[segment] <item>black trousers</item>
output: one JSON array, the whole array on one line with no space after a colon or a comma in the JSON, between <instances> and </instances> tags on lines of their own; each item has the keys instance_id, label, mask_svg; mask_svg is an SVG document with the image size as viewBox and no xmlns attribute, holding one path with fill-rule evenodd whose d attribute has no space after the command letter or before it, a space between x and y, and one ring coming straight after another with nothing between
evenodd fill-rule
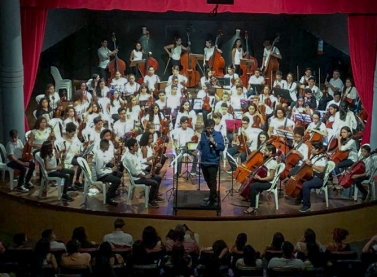
<instances>
[{"instance_id":1,"label":"black trousers","mask_svg":"<svg viewBox=\"0 0 377 277\"><path fill-rule=\"evenodd\" d=\"M73 178L74 174L74 170L70 169L67 169L63 168L62 170L58 170L51 172L48 173L48 176L51 177L57 177L64 178L65 180L63 190L63 194L66 194L67 192L68 187L72 185ZM59 185L61 184L56 184Z\"/></svg>"},{"instance_id":2,"label":"black trousers","mask_svg":"<svg viewBox=\"0 0 377 277\"><path fill-rule=\"evenodd\" d=\"M29 167L24 167L26 166L21 165L14 161L10 161L7 165L9 167L20 171L20 173L18 181L18 186L21 186L28 183L31 179L35 168L35 164L33 161L29 162ZM26 171L27 172L26 179L25 177Z\"/></svg>"},{"instance_id":3,"label":"black trousers","mask_svg":"<svg viewBox=\"0 0 377 277\"><path fill-rule=\"evenodd\" d=\"M364 181L369 179L369 177L368 176L364 176L362 177L361 177L354 179L354 183L356 186L360 191L363 195L367 194L368 192L365 188L361 183Z\"/></svg>"},{"instance_id":4,"label":"black trousers","mask_svg":"<svg viewBox=\"0 0 377 277\"><path fill-rule=\"evenodd\" d=\"M74 157L71 162L71 164L77 166L76 175L76 177L75 178L77 183L79 180L79 178L82 172L82 170L77 161L77 158L79 157Z\"/></svg>"},{"instance_id":5,"label":"black trousers","mask_svg":"<svg viewBox=\"0 0 377 277\"><path fill-rule=\"evenodd\" d=\"M107 192L107 200L115 197L115 193L119 186L121 182L121 178L123 175L123 173L119 171L114 171L114 172L107 174L99 178L97 178L97 180L103 182L107 182L111 183L111 184Z\"/></svg>"},{"instance_id":6,"label":"black trousers","mask_svg":"<svg viewBox=\"0 0 377 277\"><path fill-rule=\"evenodd\" d=\"M158 196L158 193L160 185L162 178L158 175L153 175L150 179L144 178L139 178L138 180L134 180L135 184L144 184L149 186L150 188L149 200L150 202L155 200Z\"/></svg>"},{"instance_id":7,"label":"black trousers","mask_svg":"<svg viewBox=\"0 0 377 277\"><path fill-rule=\"evenodd\" d=\"M217 181L218 165L205 165L201 164L201 168L203 173L204 179L206 182L210 190L209 199L210 202L214 202L216 200L217 196Z\"/></svg>"}]
</instances>

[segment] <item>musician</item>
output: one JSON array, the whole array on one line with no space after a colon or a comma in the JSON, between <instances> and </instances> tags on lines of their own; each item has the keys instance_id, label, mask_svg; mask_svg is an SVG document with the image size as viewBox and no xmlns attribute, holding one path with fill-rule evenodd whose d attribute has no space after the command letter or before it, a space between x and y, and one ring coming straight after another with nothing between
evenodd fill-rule
<instances>
[{"instance_id":1,"label":"musician","mask_svg":"<svg viewBox=\"0 0 377 277\"><path fill-rule=\"evenodd\" d=\"M203 87L203 84L208 83L212 82L211 81L212 75L213 75L213 71L212 71L209 69L208 68L205 72L205 74L202 78L201 76L200 82Z\"/></svg>"},{"instance_id":2,"label":"musician","mask_svg":"<svg viewBox=\"0 0 377 277\"><path fill-rule=\"evenodd\" d=\"M218 197L217 192L217 175L219 166L220 158L220 152L225 149L223 135L219 132L214 130L215 124L214 120L208 119L205 126L205 131L202 132L199 143L195 152L200 151L201 155L201 162L200 166L202 170L204 178L210 190L209 197L204 199L204 203L200 206L206 207L214 205Z\"/></svg>"},{"instance_id":3,"label":"musician","mask_svg":"<svg viewBox=\"0 0 377 277\"><path fill-rule=\"evenodd\" d=\"M135 127L134 120L132 117L128 120L127 119L127 112L125 108L123 107L122 107L118 109L119 120L114 123L113 127L113 131L118 139L120 139L124 137L125 133L137 130Z\"/></svg>"},{"instance_id":4,"label":"musician","mask_svg":"<svg viewBox=\"0 0 377 277\"><path fill-rule=\"evenodd\" d=\"M290 153L297 154L300 158L297 163L290 171L288 174L288 177L293 176L296 174L299 168L302 164L304 162L308 159L309 155L309 150L308 145L303 142L304 132L304 128L302 127L295 127L293 131L293 148L294 149L290 150Z\"/></svg>"},{"instance_id":5,"label":"musician","mask_svg":"<svg viewBox=\"0 0 377 277\"><path fill-rule=\"evenodd\" d=\"M305 133L309 132L313 132L314 129L320 131L322 136L327 137L328 135L326 125L322 122L320 120L320 113L317 111L315 111L312 116L312 121L308 126L305 132Z\"/></svg>"},{"instance_id":6,"label":"musician","mask_svg":"<svg viewBox=\"0 0 377 277\"><path fill-rule=\"evenodd\" d=\"M237 75L241 75L241 71L240 66L241 59L245 57L247 53L243 51L242 44L242 42L240 38L237 38L234 43L231 53L232 61L232 67Z\"/></svg>"},{"instance_id":7,"label":"musician","mask_svg":"<svg viewBox=\"0 0 377 277\"><path fill-rule=\"evenodd\" d=\"M98 151L100 151L100 141L104 139L109 141L109 146L108 150L105 151L107 156L112 159L114 158L115 160L115 152L116 154L118 150L115 150L114 142L115 143L119 143L120 141L116 136L114 140L112 140L112 131L109 129L103 129L100 134L100 140L95 141L93 145L93 151L94 153Z\"/></svg>"},{"instance_id":8,"label":"musician","mask_svg":"<svg viewBox=\"0 0 377 277\"><path fill-rule=\"evenodd\" d=\"M79 126L79 122L77 121L78 117L75 110L73 106L67 106L67 107L64 114L65 114L63 124L64 127L66 127L68 123L72 123L77 127Z\"/></svg>"},{"instance_id":9,"label":"musician","mask_svg":"<svg viewBox=\"0 0 377 277\"><path fill-rule=\"evenodd\" d=\"M62 138L56 140L54 144L57 148L61 150L65 150L65 165L69 165L78 166L76 172L74 185L81 188L84 186L78 181L82 171L77 161L77 158L80 157L81 152L84 150L82 144L76 136L75 137L77 130L77 126L72 122L66 124L64 135L63 133Z\"/></svg>"},{"instance_id":10,"label":"musician","mask_svg":"<svg viewBox=\"0 0 377 277\"><path fill-rule=\"evenodd\" d=\"M58 93L56 91L55 93L55 88L53 84L48 84L47 87L45 94L48 101L52 110L55 110L58 106L58 102L60 101L60 97Z\"/></svg>"},{"instance_id":11,"label":"musician","mask_svg":"<svg viewBox=\"0 0 377 277\"><path fill-rule=\"evenodd\" d=\"M175 128L176 130L179 126L181 116L182 117L187 117L189 121L190 119L191 121L191 128L195 128L196 122L197 122L197 118L196 114L194 110L191 110L190 103L188 100L183 100L181 105L176 119Z\"/></svg>"},{"instance_id":12,"label":"musician","mask_svg":"<svg viewBox=\"0 0 377 277\"><path fill-rule=\"evenodd\" d=\"M314 77L310 77L308 80L308 86L307 84L306 89L310 89L312 91L312 95L316 98L315 99L319 101L321 99L323 95L319 88L315 85L315 79Z\"/></svg>"},{"instance_id":13,"label":"musician","mask_svg":"<svg viewBox=\"0 0 377 277\"><path fill-rule=\"evenodd\" d=\"M257 128L261 128L264 127L265 123L265 121L262 115L258 110L258 108L255 103L251 103L248 108L248 112L246 112L242 115L249 117L250 121L250 123L249 127Z\"/></svg>"},{"instance_id":14,"label":"musician","mask_svg":"<svg viewBox=\"0 0 377 277\"><path fill-rule=\"evenodd\" d=\"M180 158L178 159L177 170L175 178L179 177L181 173L183 153L184 154L187 153L193 156L193 162L190 174L192 175L196 175L196 169L198 160L196 155L193 155L193 151L187 149L187 142L191 142L195 134L193 129L188 127L189 126L189 122L188 117L184 115L180 117L179 121L180 125L180 128L176 128L173 132L172 137L173 135L173 145L177 152L178 155L178 153L182 153L182 155L179 155Z\"/></svg>"},{"instance_id":15,"label":"musician","mask_svg":"<svg viewBox=\"0 0 377 277\"><path fill-rule=\"evenodd\" d=\"M103 125L103 121L101 117L100 116L93 118L93 123L94 123L93 127L87 130L87 128L85 134L88 139L90 135L90 140L95 142L94 143L101 141L100 140L100 135L103 129L104 129Z\"/></svg>"},{"instance_id":16,"label":"musician","mask_svg":"<svg viewBox=\"0 0 377 277\"><path fill-rule=\"evenodd\" d=\"M13 129L9 133L10 137L10 141L6 144L6 150L7 154L5 158L5 162L8 167L21 171L18 180L18 184L15 190L22 192L27 192L35 186L31 183L31 179L35 168L35 164L33 160L27 161L21 161L22 154L24 146L20 139L18 137L18 131ZM26 173L27 171L27 176ZM25 177L26 174L26 178Z\"/></svg>"},{"instance_id":17,"label":"musician","mask_svg":"<svg viewBox=\"0 0 377 277\"><path fill-rule=\"evenodd\" d=\"M129 139L126 144L127 148L129 149L124 156L122 162L124 166L128 168L131 173L134 180L135 184L144 184L150 187L149 202L149 207L158 208L160 206L155 202L163 202L165 199L158 197L158 192L160 185L161 181L161 177L151 172L149 173L144 172L140 157L139 158L138 150L139 146L137 141L134 139Z\"/></svg>"},{"instance_id":18,"label":"musician","mask_svg":"<svg viewBox=\"0 0 377 277\"><path fill-rule=\"evenodd\" d=\"M263 85L265 84L265 80L263 76L261 76L261 70L258 68L256 68L254 72L254 75L250 76L249 80L248 81L248 89L246 90L250 91L252 89L252 85ZM254 92L254 94L257 94L259 92Z\"/></svg>"},{"instance_id":19,"label":"musician","mask_svg":"<svg viewBox=\"0 0 377 277\"><path fill-rule=\"evenodd\" d=\"M43 142L49 139L51 139L55 137L55 135L51 127L47 127L47 122L46 118L42 117L39 117L36 121L34 126L30 134L30 136L28 140L29 145L33 147L33 150L40 149L42 145Z\"/></svg>"},{"instance_id":20,"label":"musician","mask_svg":"<svg viewBox=\"0 0 377 277\"><path fill-rule=\"evenodd\" d=\"M155 145L154 146L153 140L154 134L148 131L145 131L142 135L139 143L141 151L142 163L146 165L145 171L150 172L152 168L156 154L154 149ZM158 174L163 166L163 165L166 160L166 156L162 155L160 160L155 164L153 165L155 166L154 173Z\"/></svg>"},{"instance_id":21,"label":"musician","mask_svg":"<svg viewBox=\"0 0 377 277\"><path fill-rule=\"evenodd\" d=\"M282 55L281 55L279 50L275 45L273 49L272 48L271 42L269 40L265 40L263 44L264 47L263 56L261 70L262 70L265 68L267 68L267 57L270 56L276 57L278 59L282 59Z\"/></svg>"},{"instance_id":22,"label":"musician","mask_svg":"<svg viewBox=\"0 0 377 277\"><path fill-rule=\"evenodd\" d=\"M153 66L149 66L148 71L148 73L144 76L143 83L146 84L150 92L153 92L156 88L157 84L160 83L160 78L155 74L155 70Z\"/></svg>"},{"instance_id":23,"label":"musician","mask_svg":"<svg viewBox=\"0 0 377 277\"><path fill-rule=\"evenodd\" d=\"M331 104L328 109L328 112L326 112L322 119L322 120L326 125L328 133L328 138L330 138L336 135L335 131L334 133L333 125L335 118L335 114L339 111L339 107L335 104Z\"/></svg>"},{"instance_id":24,"label":"musician","mask_svg":"<svg viewBox=\"0 0 377 277\"><path fill-rule=\"evenodd\" d=\"M141 111L142 110L139 104L138 103L138 99L137 95L134 95L130 97L130 101L128 101L127 106L127 110L126 108L127 114L126 112L128 120L138 122L136 125L139 126L141 126L140 122L139 122ZM119 113L119 108L118 110L118 115ZM144 107L143 108L144 110Z\"/></svg>"},{"instance_id":25,"label":"musician","mask_svg":"<svg viewBox=\"0 0 377 277\"><path fill-rule=\"evenodd\" d=\"M348 77L345 82L345 86L342 92L341 100L345 100L349 102L350 103L354 104L358 95L358 93L354 85L352 78Z\"/></svg>"},{"instance_id":26,"label":"musician","mask_svg":"<svg viewBox=\"0 0 377 277\"><path fill-rule=\"evenodd\" d=\"M308 66L305 70L304 75L301 77L299 82L303 85L307 85L308 83L309 78L312 77L313 77L312 74L312 69L309 67Z\"/></svg>"},{"instance_id":27,"label":"musician","mask_svg":"<svg viewBox=\"0 0 377 277\"><path fill-rule=\"evenodd\" d=\"M246 100L246 95L243 90L245 88L241 85L237 85L236 88L236 93L232 95L231 96L231 100L230 100L232 108L235 110L241 110L241 100Z\"/></svg>"},{"instance_id":28,"label":"musician","mask_svg":"<svg viewBox=\"0 0 377 277\"><path fill-rule=\"evenodd\" d=\"M311 109L316 109L317 105L317 101L316 98L311 94L313 93L311 89L310 88L306 88L305 90L304 105L304 106L308 105Z\"/></svg>"},{"instance_id":29,"label":"musician","mask_svg":"<svg viewBox=\"0 0 377 277\"><path fill-rule=\"evenodd\" d=\"M328 110L330 105L333 104L337 105L339 108L339 106L341 102L341 97L340 92L335 92L334 95L333 100L332 100L327 103L326 110Z\"/></svg>"},{"instance_id":30,"label":"musician","mask_svg":"<svg viewBox=\"0 0 377 277\"><path fill-rule=\"evenodd\" d=\"M368 192L362 184L363 181L368 180L369 180L371 174L373 174L372 170L373 164L373 159L371 155L370 156L371 151L371 147L368 145L364 145L362 146L361 147L361 156L359 160L363 161L365 165L365 171L364 173L356 174L352 175L352 178L355 184L362 194L362 200L365 201L368 195Z\"/></svg>"},{"instance_id":31,"label":"musician","mask_svg":"<svg viewBox=\"0 0 377 277\"><path fill-rule=\"evenodd\" d=\"M110 115L112 120L115 121L119 120L118 111L119 108L124 106L125 104L125 103L120 97L119 91L115 90L110 93L110 100L109 115Z\"/></svg>"},{"instance_id":32,"label":"musician","mask_svg":"<svg viewBox=\"0 0 377 277\"><path fill-rule=\"evenodd\" d=\"M122 76L119 70L117 70L115 74L115 78L112 79L110 85L111 87L119 92L122 92L124 89L124 87L128 81L127 78L123 77Z\"/></svg>"},{"instance_id":33,"label":"musician","mask_svg":"<svg viewBox=\"0 0 377 277\"><path fill-rule=\"evenodd\" d=\"M299 95L295 104L292 109L292 118L294 118L294 115L297 114L307 114L311 115L313 111L310 109L309 105L305 105L304 98L302 95Z\"/></svg>"},{"instance_id":34,"label":"musician","mask_svg":"<svg viewBox=\"0 0 377 277\"><path fill-rule=\"evenodd\" d=\"M87 86L85 82L81 82L80 85L80 89L75 91L77 92L75 93L80 92L81 92L85 95L89 102L91 102L92 98L92 94L88 91L86 90ZM95 91L95 87L92 91L92 92Z\"/></svg>"},{"instance_id":35,"label":"musician","mask_svg":"<svg viewBox=\"0 0 377 277\"><path fill-rule=\"evenodd\" d=\"M355 140L350 137L352 137L352 133L351 129L347 126L345 126L341 128L340 135L339 134L337 138L338 140L338 150L341 151L349 151L347 158L337 163L334 169L336 175L338 175L341 171L341 169L350 167L353 163L357 161L357 152L358 152Z\"/></svg>"},{"instance_id":36,"label":"musician","mask_svg":"<svg viewBox=\"0 0 377 277\"><path fill-rule=\"evenodd\" d=\"M67 194L68 189L72 187L72 183L74 174L74 170L64 168L64 164L58 165L57 163L57 159L65 159L61 155L61 153L57 151L54 147L53 143L48 140L43 142L40 152L40 157L44 160L45 168L47 172L49 177L57 177L65 179L62 196L63 201L67 201L70 202L74 200ZM59 185L61 184L56 184Z\"/></svg>"},{"instance_id":37,"label":"musician","mask_svg":"<svg viewBox=\"0 0 377 277\"><path fill-rule=\"evenodd\" d=\"M176 83L173 82L173 78L176 77L178 78L178 82L177 84L179 84L183 86L187 83L188 79L186 76L179 74L179 71L180 69L178 65L173 65L172 68L172 74L168 79L168 84L176 84Z\"/></svg>"},{"instance_id":38,"label":"musician","mask_svg":"<svg viewBox=\"0 0 377 277\"><path fill-rule=\"evenodd\" d=\"M77 91L79 92L74 93L73 98L73 105L75 110L78 117L78 118L83 119L84 115L86 111L89 107L90 103L88 100L87 96L81 91Z\"/></svg>"},{"instance_id":39,"label":"musician","mask_svg":"<svg viewBox=\"0 0 377 277\"><path fill-rule=\"evenodd\" d=\"M135 80L135 75L133 74L129 74L128 77L128 83L124 86L124 90L122 95L128 96L134 94L139 91L140 87L140 86Z\"/></svg>"},{"instance_id":40,"label":"musician","mask_svg":"<svg viewBox=\"0 0 377 277\"><path fill-rule=\"evenodd\" d=\"M235 67L234 69L233 64L229 65L228 64L227 70L227 74L224 75L224 78L226 78L230 79L230 85L232 86L234 83L236 81L234 80L239 78L239 74L235 73ZM224 88L229 88L228 86L224 86Z\"/></svg>"},{"instance_id":41,"label":"musician","mask_svg":"<svg viewBox=\"0 0 377 277\"><path fill-rule=\"evenodd\" d=\"M310 198L310 190L314 188L318 188L322 187L325 171L327 164L327 160L325 155L323 152L323 142L313 142L311 149L311 155L309 159L304 162L308 165L312 167L313 171L313 178L310 180L303 183L299 198L298 200L302 199L303 206L298 210L301 212L306 212L310 211L311 207Z\"/></svg>"},{"instance_id":42,"label":"musician","mask_svg":"<svg viewBox=\"0 0 377 277\"><path fill-rule=\"evenodd\" d=\"M148 89L147 85L143 83L143 84L140 85L140 87L138 95L138 100L141 101L146 101L150 99L151 95L151 94L148 93Z\"/></svg>"},{"instance_id":43,"label":"musician","mask_svg":"<svg viewBox=\"0 0 377 277\"><path fill-rule=\"evenodd\" d=\"M224 91L222 96L222 100L217 102L215 106L215 111L221 112L222 104L225 103L228 105L226 106L230 106L231 104L230 100L230 96L228 92L226 91Z\"/></svg>"},{"instance_id":44,"label":"musician","mask_svg":"<svg viewBox=\"0 0 377 277\"><path fill-rule=\"evenodd\" d=\"M209 64L208 65L209 61L214 54L215 47L220 54L222 54L222 50L218 48L218 45L212 46L212 41L209 39L207 39L205 43L204 54L204 56L203 67L207 68Z\"/></svg>"},{"instance_id":45,"label":"musician","mask_svg":"<svg viewBox=\"0 0 377 277\"><path fill-rule=\"evenodd\" d=\"M156 130L159 130L160 128L161 121L166 121L166 120L158 105L157 104L153 104L149 109L148 112L142 121L144 126L144 129L146 129L146 122L150 122L154 123Z\"/></svg>"},{"instance_id":46,"label":"musician","mask_svg":"<svg viewBox=\"0 0 377 277\"><path fill-rule=\"evenodd\" d=\"M103 138L100 142L100 150L93 152L95 153L93 158L92 169L92 174L95 175L95 179L98 181L111 183L111 184L106 194L106 202L107 204L116 206L118 203L114 199L116 195L116 191L121 183L121 178L123 173L119 171L113 171L112 169L114 166L114 155L111 156L109 149L110 145L109 140Z\"/></svg>"},{"instance_id":47,"label":"musician","mask_svg":"<svg viewBox=\"0 0 377 277\"><path fill-rule=\"evenodd\" d=\"M292 73L288 73L286 77L287 87L287 88L289 91L290 98L289 102L293 102L297 101L297 83L293 81L293 75Z\"/></svg>"},{"instance_id":48,"label":"musician","mask_svg":"<svg viewBox=\"0 0 377 277\"><path fill-rule=\"evenodd\" d=\"M260 101L260 102L265 104L271 108L272 109L275 105L277 101L277 98L273 95L271 95L271 92L269 86L265 85L263 89L263 93L259 95Z\"/></svg>"},{"instance_id":49,"label":"musician","mask_svg":"<svg viewBox=\"0 0 377 277\"><path fill-rule=\"evenodd\" d=\"M108 44L107 40L103 38L102 40L101 38L101 47L97 50L97 54L99 59L99 64L98 66L100 74L102 78L106 79L108 78L107 74L108 70L107 70L110 59L111 56L115 56L116 53L118 53L118 49L111 51L107 48Z\"/></svg>"},{"instance_id":50,"label":"musician","mask_svg":"<svg viewBox=\"0 0 377 277\"><path fill-rule=\"evenodd\" d=\"M178 76L173 76L172 79L172 84L167 86L166 85L165 92L168 97L171 93L172 94L173 87L176 86L177 88L177 93L181 98L181 93L185 88L180 82L179 84L179 80Z\"/></svg>"},{"instance_id":51,"label":"musician","mask_svg":"<svg viewBox=\"0 0 377 277\"><path fill-rule=\"evenodd\" d=\"M274 135L278 135L277 129L287 130L291 132L293 132L294 122L286 117L286 113L285 109L279 106L275 109L274 117L271 120L269 125L268 134L269 136Z\"/></svg>"},{"instance_id":52,"label":"musician","mask_svg":"<svg viewBox=\"0 0 377 277\"><path fill-rule=\"evenodd\" d=\"M212 117L215 123L214 128L214 130L220 132L223 136L225 138L227 134L226 125L225 120L222 120L222 114L219 112L215 112Z\"/></svg>"},{"instance_id":53,"label":"musician","mask_svg":"<svg viewBox=\"0 0 377 277\"><path fill-rule=\"evenodd\" d=\"M36 112L36 116L37 118L42 117L46 118L47 120L48 121L54 118L53 111L51 107L47 98L45 97L43 97L40 101L37 108Z\"/></svg>"},{"instance_id":54,"label":"musician","mask_svg":"<svg viewBox=\"0 0 377 277\"><path fill-rule=\"evenodd\" d=\"M100 79L100 75L98 74L94 74L93 73L92 78L90 78L86 83L86 87L87 87L89 92L94 93L98 84L98 83Z\"/></svg>"},{"instance_id":55,"label":"musician","mask_svg":"<svg viewBox=\"0 0 377 277\"><path fill-rule=\"evenodd\" d=\"M349 106L350 104L346 101L341 101L340 105L339 106L339 111L335 113L334 124L333 122L332 129L333 129L335 134L338 134L341 129L343 126L347 126L351 128L351 130L355 130L357 127L357 121L355 115L352 111L349 110Z\"/></svg>"},{"instance_id":56,"label":"musician","mask_svg":"<svg viewBox=\"0 0 377 277\"><path fill-rule=\"evenodd\" d=\"M132 63L134 61L141 61L143 58L144 51L140 42L136 42L134 48L131 52L129 58L130 63ZM136 76L138 75L139 65L137 65L132 67L131 68L132 72L134 76Z\"/></svg>"},{"instance_id":57,"label":"musician","mask_svg":"<svg viewBox=\"0 0 377 277\"><path fill-rule=\"evenodd\" d=\"M282 72L277 70L275 74L276 78L273 84L273 88L289 89L288 88L288 86L287 81L282 79Z\"/></svg>"},{"instance_id":58,"label":"musician","mask_svg":"<svg viewBox=\"0 0 377 277\"><path fill-rule=\"evenodd\" d=\"M335 90L336 91L340 91L340 93L343 89L344 85L341 79L340 78L340 73L337 69L333 71L333 78L331 78L329 82L326 79L325 84L326 88L328 88L328 92L333 98Z\"/></svg>"},{"instance_id":59,"label":"musician","mask_svg":"<svg viewBox=\"0 0 377 277\"><path fill-rule=\"evenodd\" d=\"M182 41L181 37L177 36L176 36L174 40L174 42L175 43L164 46L164 49L171 59L172 65L175 66L180 66L180 61L182 50L187 51L189 50L184 46L182 45Z\"/></svg>"},{"instance_id":60,"label":"musician","mask_svg":"<svg viewBox=\"0 0 377 277\"><path fill-rule=\"evenodd\" d=\"M259 112L263 115L267 115L269 117L271 116L274 111L274 110L267 105L263 102L260 101L260 96L258 95L252 95L253 103L255 103L257 107Z\"/></svg>"},{"instance_id":61,"label":"musician","mask_svg":"<svg viewBox=\"0 0 377 277\"><path fill-rule=\"evenodd\" d=\"M252 178L256 181L250 185L250 195L249 197L251 202L249 208L243 211L246 214L251 214L255 211L256 199L256 195L261 192L270 188L272 184L271 183L275 176L276 169L278 165L277 161L273 157L276 153L276 147L270 144L265 145L264 158L264 165L267 169L267 177L261 177L257 174Z\"/></svg>"},{"instance_id":62,"label":"musician","mask_svg":"<svg viewBox=\"0 0 377 277\"><path fill-rule=\"evenodd\" d=\"M258 134L256 148L254 149L250 148L251 151L259 149L265 142L269 140L269 136L267 132L265 131L263 131ZM265 148L264 146L261 150L261 152L263 152L264 154Z\"/></svg>"}]
</instances>

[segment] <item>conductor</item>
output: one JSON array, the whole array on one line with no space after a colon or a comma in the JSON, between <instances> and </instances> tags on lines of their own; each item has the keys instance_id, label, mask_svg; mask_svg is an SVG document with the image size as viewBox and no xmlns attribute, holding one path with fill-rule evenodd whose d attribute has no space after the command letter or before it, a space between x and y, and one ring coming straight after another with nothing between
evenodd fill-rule
<instances>
[{"instance_id":1,"label":"conductor","mask_svg":"<svg viewBox=\"0 0 377 277\"><path fill-rule=\"evenodd\" d=\"M224 150L224 140L221 132L214 130L215 123L213 119L208 119L205 125L205 130L202 132L200 140L196 151L201 151L201 161L200 165L203 173L204 178L210 190L209 197L204 199L205 203L201 204L202 207L206 207L213 206L217 198L217 193L216 189L217 185L217 175L220 159L220 152Z\"/></svg>"}]
</instances>

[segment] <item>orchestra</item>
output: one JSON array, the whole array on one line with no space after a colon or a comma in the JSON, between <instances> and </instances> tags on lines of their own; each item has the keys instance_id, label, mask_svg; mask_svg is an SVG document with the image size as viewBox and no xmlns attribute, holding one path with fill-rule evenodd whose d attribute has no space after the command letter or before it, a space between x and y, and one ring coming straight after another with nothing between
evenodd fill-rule
<instances>
[{"instance_id":1,"label":"orchestra","mask_svg":"<svg viewBox=\"0 0 377 277\"><path fill-rule=\"evenodd\" d=\"M303 203L301 212L310 211L310 189L321 187L328 159L335 161L335 172L330 177L331 182L341 181L344 173L361 159L367 168L363 172L354 174L352 181L362 193L362 200L366 199L367 192L360 183L370 177L372 152L369 146L361 146L361 155L358 159L359 139L358 132L362 131L364 121L355 112L355 103L360 100L352 79L348 76L344 86L338 70L334 70L331 80L316 84L312 68L306 68L300 79L292 73L279 70L278 60L282 59L281 52L276 46L279 41L278 36L273 42L265 41L261 67L244 74L242 60L252 59L241 38L236 38L231 53L233 59L225 71L221 66L223 59L218 44L222 34L218 34L214 46L211 39L206 40L202 62L206 70L201 78L196 78L200 71L195 71L195 84L192 88L192 72L202 63L191 63L191 59L199 59L195 53L191 58L190 47L182 46L182 40L178 35L172 44L165 45L164 49L169 56L172 73L167 79L157 75L157 68L151 64L146 67L143 57L144 51L141 43L137 42L129 57L130 62L141 61L130 68L132 73L125 75L124 70L116 69L108 80L109 62L117 58L118 49L111 51L107 48L107 42L104 38L98 51L99 71L87 82L81 82L73 97L71 104L62 108L62 100L52 84L47 85L45 97L41 98L36 113L36 123L25 144L35 151L45 145L43 157L50 159L54 155L46 141L50 141L59 149L65 148L65 165L76 170L75 176L70 170L69 186L83 187L80 181L81 170L76 159L92 144L92 158L97 179L111 182L106 202L111 205L116 205L115 196L123 175L120 168L112 168L117 164L127 165L138 182L151 186L150 207L158 207L157 202L161 202L158 192L167 159L166 148L172 147L179 157L174 179L181 178L182 162L182 153L193 157L190 175L195 177L202 166L196 155L199 137L205 141L213 131L224 140L228 161L227 169L248 191L242 194L252 202L244 214L254 213L255 207L255 195L270 187L278 163L285 163L285 169L280 177L286 187L286 195ZM27 192L34 167L33 159L24 162L14 148L22 149L25 145L18 139L16 130L12 130L11 141L7 147L9 165L21 171L18 183L18 191ZM55 140L54 127L48 123L55 118L61 119L61 138ZM207 125L209 119L211 132L196 135L204 130L203 124ZM278 89L286 91L287 99L276 93ZM209 203L213 204L215 194L212 190ZM264 166L265 175L255 172ZM62 169L57 165L49 162L54 170ZM144 72L141 79L134 77L140 74L141 66ZM189 58L189 67L181 63ZM234 161L240 156L240 164ZM70 196L64 196L66 200L71 201ZM222 78L230 79L229 83Z\"/></svg>"}]
</instances>

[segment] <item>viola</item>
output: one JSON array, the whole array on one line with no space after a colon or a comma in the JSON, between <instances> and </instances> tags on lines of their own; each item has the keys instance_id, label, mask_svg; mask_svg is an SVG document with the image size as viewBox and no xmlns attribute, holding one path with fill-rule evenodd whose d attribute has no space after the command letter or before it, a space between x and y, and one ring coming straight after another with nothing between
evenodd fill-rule
<instances>
[{"instance_id":1,"label":"viola","mask_svg":"<svg viewBox=\"0 0 377 277\"><path fill-rule=\"evenodd\" d=\"M242 68L242 73L240 77L243 83L243 84L247 84L249 79L251 75L253 75L255 70L258 66L258 61L254 57L250 56L249 52L248 41L248 33L249 32L245 31L246 51L246 56L244 62L246 63L241 63L240 66L241 70Z\"/></svg>"},{"instance_id":2,"label":"viola","mask_svg":"<svg viewBox=\"0 0 377 277\"><path fill-rule=\"evenodd\" d=\"M108 65L108 69L110 73L110 76L108 80L109 85L114 77L115 79L116 72L119 71L121 75L121 76L125 77L124 72L126 68L126 63L122 60L118 58L118 55L116 51L115 56L115 57ZM114 49L118 49L116 43L116 39L115 32L113 32L112 35L112 40L114 45Z\"/></svg>"},{"instance_id":3,"label":"viola","mask_svg":"<svg viewBox=\"0 0 377 277\"><path fill-rule=\"evenodd\" d=\"M272 102L269 96L268 98L264 99L264 104L265 104L271 108L272 108Z\"/></svg>"},{"instance_id":4,"label":"viola","mask_svg":"<svg viewBox=\"0 0 377 277\"><path fill-rule=\"evenodd\" d=\"M190 47L191 45L189 31L187 28L187 33L186 31L188 43L187 52L182 55L180 60L182 68L183 69L179 72L183 75L187 77L188 81L186 85L188 86L186 87L193 87L197 86L200 81L200 75L198 71L196 71L197 62L196 58L192 59L190 53Z\"/></svg>"},{"instance_id":5,"label":"viola","mask_svg":"<svg viewBox=\"0 0 377 277\"><path fill-rule=\"evenodd\" d=\"M219 38L223 35L220 29L217 36L216 35L215 47L214 52L211 58L209 59L208 64L210 70L213 71L213 75L216 77L223 77L224 75L223 71L225 66L225 61L224 59L218 50L217 51L216 45L218 45Z\"/></svg>"},{"instance_id":6,"label":"viola","mask_svg":"<svg viewBox=\"0 0 377 277\"><path fill-rule=\"evenodd\" d=\"M208 111L210 111L211 110L210 99L208 95L208 91L206 95L203 99L203 102L202 109Z\"/></svg>"},{"instance_id":7,"label":"viola","mask_svg":"<svg viewBox=\"0 0 377 277\"><path fill-rule=\"evenodd\" d=\"M270 82L273 84L275 76L273 73L279 70L279 63L276 57L272 56L271 54L273 53L275 46L276 43L279 42L280 36L278 35L274 40L271 46L271 50L269 55L266 58L265 64L266 66L264 67L263 76L268 79L271 78Z\"/></svg>"},{"instance_id":8,"label":"viola","mask_svg":"<svg viewBox=\"0 0 377 277\"><path fill-rule=\"evenodd\" d=\"M169 121L167 120L161 120L160 123L160 133L166 135L169 133Z\"/></svg>"},{"instance_id":9,"label":"viola","mask_svg":"<svg viewBox=\"0 0 377 277\"><path fill-rule=\"evenodd\" d=\"M285 191L286 195L293 197L297 197L300 193L302 186L304 182L309 180L312 179L313 174L313 170L311 166L310 166L305 163L303 163L298 170L295 176L291 176L287 181L285 184Z\"/></svg>"}]
</instances>

